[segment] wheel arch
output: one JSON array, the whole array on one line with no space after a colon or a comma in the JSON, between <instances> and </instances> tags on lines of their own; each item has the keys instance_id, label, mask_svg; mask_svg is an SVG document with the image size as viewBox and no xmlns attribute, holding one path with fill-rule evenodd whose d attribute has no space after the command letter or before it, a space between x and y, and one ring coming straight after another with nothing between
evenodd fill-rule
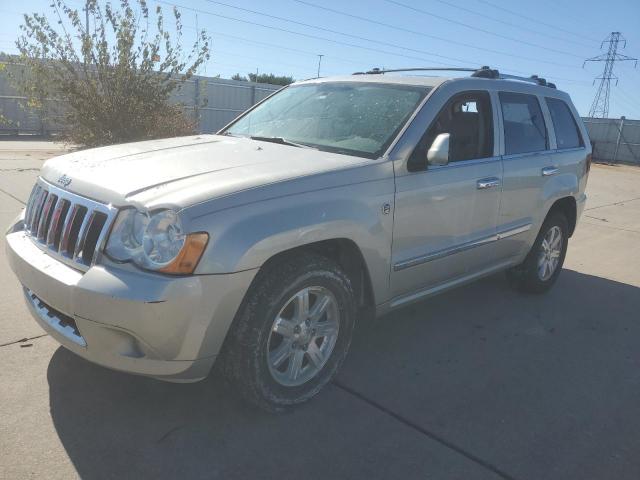
<instances>
[{"instance_id":1,"label":"wheel arch","mask_svg":"<svg viewBox=\"0 0 640 480\"><path fill-rule=\"evenodd\" d=\"M573 196L567 196L556 200L551 206L545 218L548 218L552 213L559 212L563 213L567 219L569 227L569 237L571 237L574 233L577 221L577 202Z\"/></svg>"},{"instance_id":2,"label":"wheel arch","mask_svg":"<svg viewBox=\"0 0 640 480\"><path fill-rule=\"evenodd\" d=\"M258 282L264 273L274 268L279 264L294 256L303 255L307 252L312 252L323 256L337 263L345 272L352 282L359 306L367 308L375 306L375 296L370 272L361 249L351 238L331 238L294 247L276 253L267 259L261 267L253 282Z\"/></svg>"}]
</instances>

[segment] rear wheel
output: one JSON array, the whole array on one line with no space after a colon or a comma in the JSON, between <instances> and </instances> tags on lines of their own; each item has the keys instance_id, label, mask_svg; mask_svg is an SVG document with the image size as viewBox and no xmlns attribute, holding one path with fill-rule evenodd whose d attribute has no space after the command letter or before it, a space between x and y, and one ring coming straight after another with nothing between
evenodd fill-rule
<instances>
[{"instance_id":1,"label":"rear wheel","mask_svg":"<svg viewBox=\"0 0 640 480\"><path fill-rule=\"evenodd\" d=\"M252 403L270 411L282 410L289 406L305 402L317 394L333 377L344 360L350 345L355 319L355 297L350 280L336 263L317 254L311 253L289 258L259 274L236 318L224 348L222 361L227 375L243 396Z\"/></svg>"},{"instance_id":2,"label":"rear wheel","mask_svg":"<svg viewBox=\"0 0 640 480\"><path fill-rule=\"evenodd\" d=\"M522 264L509 270L508 276L514 285L521 291L531 293L543 293L550 289L559 276L566 254L568 242L568 223L564 214L557 211L549 214L542 226L535 242L525 260Z\"/></svg>"}]
</instances>

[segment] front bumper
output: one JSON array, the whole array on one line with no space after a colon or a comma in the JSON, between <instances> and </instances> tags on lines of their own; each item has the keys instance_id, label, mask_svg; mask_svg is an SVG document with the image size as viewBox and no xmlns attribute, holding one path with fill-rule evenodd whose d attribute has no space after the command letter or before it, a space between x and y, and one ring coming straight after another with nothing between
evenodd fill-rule
<instances>
[{"instance_id":1,"label":"front bumper","mask_svg":"<svg viewBox=\"0 0 640 480\"><path fill-rule=\"evenodd\" d=\"M19 230L10 232L6 237L7 256L11 267L24 288L26 302L34 318L51 336L68 349L93 362L114 369L171 381L197 381L207 376L245 293L257 270L221 275L197 275L181 277L171 277L123 268L97 265L82 273L51 257L35 245L25 233Z\"/></svg>"}]
</instances>

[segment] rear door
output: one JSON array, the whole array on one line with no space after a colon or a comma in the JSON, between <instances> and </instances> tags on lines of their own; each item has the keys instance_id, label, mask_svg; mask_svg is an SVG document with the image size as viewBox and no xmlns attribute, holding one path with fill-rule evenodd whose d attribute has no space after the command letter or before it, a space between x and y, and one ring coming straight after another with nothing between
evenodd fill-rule
<instances>
[{"instance_id":1,"label":"rear door","mask_svg":"<svg viewBox=\"0 0 640 480\"><path fill-rule=\"evenodd\" d=\"M441 107L412 153L407 165L402 165L402 171L396 171L396 199L392 253L391 288L394 297L416 290L424 290L480 270L493 263L495 257L491 243L495 236L502 177L501 160L494 150L496 143L494 129L495 120L490 95L485 91L470 91L431 100L432 104L439 100ZM442 133L450 133L449 161L447 165L412 168L408 165L424 164L426 153L436 136Z\"/></svg>"},{"instance_id":2,"label":"rear door","mask_svg":"<svg viewBox=\"0 0 640 480\"><path fill-rule=\"evenodd\" d=\"M499 109L503 131L504 146L503 165L503 189L497 229L500 239L496 246L496 253L500 261L521 255L528 247L532 230L543 208L543 186L548 176L555 173L552 157L549 151L550 142L545 118L540 98L536 95L503 91L498 93Z\"/></svg>"}]
</instances>

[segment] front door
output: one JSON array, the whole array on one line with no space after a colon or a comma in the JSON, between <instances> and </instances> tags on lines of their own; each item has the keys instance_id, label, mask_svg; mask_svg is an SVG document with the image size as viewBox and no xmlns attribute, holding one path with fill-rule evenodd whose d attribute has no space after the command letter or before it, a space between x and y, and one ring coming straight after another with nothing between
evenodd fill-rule
<instances>
[{"instance_id":1,"label":"front door","mask_svg":"<svg viewBox=\"0 0 640 480\"><path fill-rule=\"evenodd\" d=\"M419 164L437 136L443 133L449 133L449 161L447 165L431 166L415 171L396 172L396 192L391 275L392 296L396 297L437 286L454 279L463 277L488 267L495 261L492 244L495 239L502 180L501 158L494 153L494 117L488 93L480 91L457 94L444 105L412 154L409 164Z\"/></svg>"}]
</instances>

